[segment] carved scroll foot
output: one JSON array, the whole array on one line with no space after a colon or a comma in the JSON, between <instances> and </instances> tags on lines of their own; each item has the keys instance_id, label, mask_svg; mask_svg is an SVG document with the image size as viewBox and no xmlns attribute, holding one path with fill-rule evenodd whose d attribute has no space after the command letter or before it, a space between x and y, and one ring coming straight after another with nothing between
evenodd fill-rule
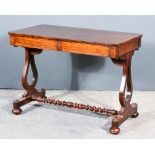
<instances>
[{"instance_id":1,"label":"carved scroll foot","mask_svg":"<svg viewBox=\"0 0 155 155\"><path fill-rule=\"evenodd\" d=\"M14 101L13 104L13 108L12 113L16 115L20 114L22 111L22 109L20 107L32 101L31 96L26 96L28 97L23 97L19 99Z\"/></svg>"},{"instance_id":2,"label":"carved scroll foot","mask_svg":"<svg viewBox=\"0 0 155 155\"><path fill-rule=\"evenodd\" d=\"M131 115L131 118L135 118L138 117L139 113L137 112L138 106L136 103L134 103L130 105L133 107L133 108L135 112Z\"/></svg>"},{"instance_id":3,"label":"carved scroll foot","mask_svg":"<svg viewBox=\"0 0 155 155\"><path fill-rule=\"evenodd\" d=\"M21 108L15 109L16 108L12 109L12 113L16 115L19 115L22 111L22 109Z\"/></svg>"},{"instance_id":4,"label":"carved scroll foot","mask_svg":"<svg viewBox=\"0 0 155 155\"><path fill-rule=\"evenodd\" d=\"M120 128L118 127L111 127L110 130L111 133L115 135L119 134L120 132Z\"/></svg>"},{"instance_id":5,"label":"carved scroll foot","mask_svg":"<svg viewBox=\"0 0 155 155\"><path fill-rule=\"evenodd\" d=\"M24 93L20 99L14 101L13 104L13 108L12 113L16 115L20 114L22 111L23 110L19 107L23 107L22 106L33 101L32 96L41 97L46 98L45 94L45 90L44 89L38 90L34 89L33 91L28 91Z\"/></svg>"},{"instance_id":6,"label":"carved scroll foot","mask_svg":"<svg viewBox=\"0 0 155 155\"><path fill-rule=\"evenodd\" d=\"M127 108L122 108L117 116L114 117L112 121L112 127L110 128L110 132L113 134L118 134L120 131L119 126L130 117L135 118L138 116L137 108L137 104L133 103L132 105L131 103L131 106Z\"/></svg>"},{"instance_id":7,"label":"carved scroll foot","mask_svg":"<svg viewBox=\"0 0 155 155\"><path fill-rule=\"evenodd\" d=\"M139 113L138 112L134 113L131 117L131 118L135 118L138 117Z\"/></svg>"},{"instance_id":8,"label":"carved scroll foot","mask_svg":"<svg viewBox=\"0 0 155 155\"><path fill-rule=\"evenodd\" d=\"M118 115L114 117L112 121L112 127L110 128L110 132L113 134L118 134L120 132L120 128L119 127L120 123L123 118L123 116L122 115Z\"/></svg>"},{"instance_id":9,"label":"carved scroll foot","mask_svg":"<svg viewBox=\"0 0 155 155\"><path fill-rule=\"evenodd\" d=\"M134 113L131 117L131 118L135 118L138 117L139 113L138 112Z\"/></svg>"}]
</instances>

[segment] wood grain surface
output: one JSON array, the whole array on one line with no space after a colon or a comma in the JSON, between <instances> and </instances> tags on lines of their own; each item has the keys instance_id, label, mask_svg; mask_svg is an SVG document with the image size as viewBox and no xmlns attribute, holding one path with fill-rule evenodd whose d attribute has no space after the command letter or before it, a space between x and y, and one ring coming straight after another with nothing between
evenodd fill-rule
<instances>
[{"instance_id":1,"label":"wood grain surface","mask_svg":"<svg viewBox=\"0 0 155 155\"><path fill-rule=\"evenodd\" d=\"M68 52L79 54L96 55L96 56L111 57L113 58L120 57L126 53L130 52L139 48L141 44L141 39L142 35L137 33L114 32L114 31L99 30L82 28L77 28L60 26L50 25L38 25L36 26L35 26L19 30L9 32L11 45L24 47L31 48L43 49L48 50L52 50Z\"/></svg>"}]
</instances>

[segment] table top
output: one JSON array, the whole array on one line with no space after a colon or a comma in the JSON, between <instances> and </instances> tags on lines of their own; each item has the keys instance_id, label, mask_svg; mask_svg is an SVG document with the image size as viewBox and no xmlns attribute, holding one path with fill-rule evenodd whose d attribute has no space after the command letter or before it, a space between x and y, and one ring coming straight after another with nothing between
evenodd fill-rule
<instances>
[{"instance_id":1,"label":"table top","mask_svg":"<svg viewBox=\"0 0 155 155\"><path fill-rule=\"evenodd\" d=\"M142 34L136 33L117 32L113 31L101 30L90 29L84 28L79 28L69 27L50 25L36 25L38 26L34 26L14 31L9 32L10 35L26 36L38 38L55 39L62 40L79 42L83 42L93 44L99 44L109 46L120 46L120 45L128 42L134 39L142 37Z\"/></svg>"}]
</instances>

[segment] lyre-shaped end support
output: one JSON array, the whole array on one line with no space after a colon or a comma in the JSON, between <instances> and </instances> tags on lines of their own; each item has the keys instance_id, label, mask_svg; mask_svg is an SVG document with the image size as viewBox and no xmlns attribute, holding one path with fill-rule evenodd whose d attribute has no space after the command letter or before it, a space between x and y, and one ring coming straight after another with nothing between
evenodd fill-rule
<instances>
[{"instance_id":1,"label":"lyre-shaped end support","mask_svg":"<svg viewBox=\"0 0 155 155\"><path fill-rule=\"evenodd\" d=\"M121 108L118 115L113 118L112 122L112 126L110 130L110 132L114 134L118 134L120 132L120 128L119 127L124 121L130 117L134 118L138 116L137 108L137 104L130 104L132 97L133 91L132 78L131 71L131 67L132 55L135 53L133 52L135 51L127 53L124 57L117 59L112 59L113 63L123 68L123 72L121 84L120 86L119 99L121 106Z\"/></svg>"},{"instance_id":2,"label":"lyre-shaped end support","mask_svg":"<svg viewBox=\"0 0 155 155\"><path fill-rule=\"evenodd\" d=\"M29 48L25 48L25 65L23 70L22 79L22 83L24 90L25 88L25 93L23 95L21 99L17 100L15 100L13 104L13 108L12 112L15 114L20 114L22 111L20 107L32 101L32 95L34 95L40 97L45 97L45 90L43 89L39 90L38 91L35 87L37 83L38 79L38 74L35 62L34 55L40 54L43 51L40 49L35 49ZM30 67L31 65L32 73L32 81L30 85L28 82L28 74Z\"/></svg>"}]
</instances>

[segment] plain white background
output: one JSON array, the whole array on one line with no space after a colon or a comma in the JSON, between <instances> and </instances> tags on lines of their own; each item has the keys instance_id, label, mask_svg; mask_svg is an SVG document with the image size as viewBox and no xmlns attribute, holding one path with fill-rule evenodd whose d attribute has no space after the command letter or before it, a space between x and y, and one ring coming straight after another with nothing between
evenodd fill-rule
<instances>
[{"instance_id":1,"label":"plain white background","mask_svg":"<svg viewBox=\"0 0 155 155\"><path fill-rule=\"evenodd\" d=\"M47 15L51 14L60 15L89 15L141 15L146 15L155 14L154 4L154 0L11 0L13 1L7 0L1 0L0 6L0 10L1 14L11 14L18 15L16 14L25 15L23 14L30 15Z\"/></svg>"},{"instance_id":2,"label":"plain white background","mask_svg":"<svg viewBox=\"0 0 155 155\"><path fill-rule=\"evenodd\" d=\"M53 154L54 155L59 154L63 154L71 155L76 154L80 155L85 154L116 154L150 154L148 155L154 154L154 150L155 142L154 140L138 140L8 140L0 140L0 154L5 155L9 154L24 155L32 154L43 155ZM110 0L106 1L102 0L101 1L97 0L89 1L91 0L81 0L75 1L71 0L65 1L67 0L59 0L55 1L51 0L44 0L40 1L38 0L34 1L30 0L12 0L14 1L6 0L2 0L0 3L0 10L1 14L61 14L105 14L111 14L109 15L118 14L122 14L124 15L131 14L129 15L140 14L146 15L151 14L155 14L154 0L141 1L143 0L136 1L134 0Z\"/></svg>"}]
</instances>

